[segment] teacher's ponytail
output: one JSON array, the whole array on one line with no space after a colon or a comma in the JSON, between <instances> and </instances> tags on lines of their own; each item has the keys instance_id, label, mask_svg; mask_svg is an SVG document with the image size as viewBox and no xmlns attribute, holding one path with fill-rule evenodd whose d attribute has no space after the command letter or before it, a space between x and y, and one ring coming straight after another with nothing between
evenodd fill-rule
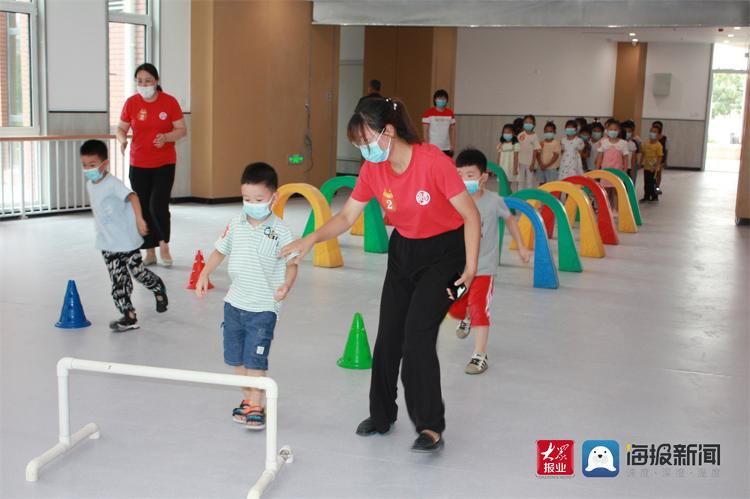
<instances>
[{"instance_id":1,"label":"teacher's ponytail","mask_svg":"<svg viewBox=\"0 0 750 499\"><path fill-rule=\"evenodd\" d=\"M158 70L153 64L149 63L143 63L137 67L134 73L134 78L137 78L137 74L142 71L149 73L155 80L160 80ZM161 92L163 90L160 84L157 84L156 89Z\"/></svg>"},{"instance_id":2,"label":"teacher's ponytail","mask_svg":"<svg viewBox=\"0 0 750 499\"><path fill-rule=\"evenodd\" d=\"M365 143L365 129L369 128L378 134L388 125L392 125L398 137L410 144L419 144L421 140L412 122L405 105L399 99L389 98L373 97L364 99L357 107L348 124L347 133L349 140L355 143Z\"/></svg>"}]
</instances>

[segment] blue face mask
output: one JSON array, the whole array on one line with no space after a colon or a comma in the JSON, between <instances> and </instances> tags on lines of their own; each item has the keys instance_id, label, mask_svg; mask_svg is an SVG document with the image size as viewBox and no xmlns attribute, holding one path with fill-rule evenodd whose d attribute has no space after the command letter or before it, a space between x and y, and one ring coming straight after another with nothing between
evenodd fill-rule
<instances>
[{"instance_id":1,"label":"blue face mask","mask_svg":"<svg viewBox=\"0 0 750 499\"><path fill-rule=\"evenodd\" d=\"M572 136L576 134L577 133L577 129L573 128L567 128L566 127L565 132L567 136Z\"/></svg>"},{"instance_id":2,"label":"blue face mask","mask_svg":"<svg viewBox=\"0 0 750 499\"><path fill-rule=\"evenodd\" d=\"M607 133L610 138L617 138L619 135L619 131L615 130L609 130Z\"/></svg>"},{"instance_id":3,"label":"blue face mask","mask_svg":"<svg viewBox=\"0 0 750 499\"><path fill-rule=\"evenodd\" d=\"M97 182L99 180L103 177L103 173L98 169L100 168L95 168L93 169L84 169L83 172L85 178L93 182Z\"/></svg>"},{"instance_id":4,"label":"blue face mask","mask_svg":"<svg viewBox=\"0 0 750 499\"><path fill-rule=\"evenodd\" d=\"M479 181L477 180L464 180L464 183L466 187L468 192L471 194L478 192L479 188Z\"/></svg>"},{"instance_id":5,"label":"blue face mask","mask_svg":"<svg viewBox=\"0 0 750 499\"><path fill-rule=\"evenodd\" d=\"M544 135L545 140L551 140L555 138L555 133L551 132L545 132Z\"/></svg>"},{"instance_id":6,"label":"blue face mask","mask_svg":"<svg viewBox=\"0 0 750 499\"><path fill-rule=\"evenodd\" d=\"M509 141L511 141L513 137L513 134L508 133L504 133L502 136L504 140Z\"/></svg>"},{"instance_id":7,"label":"blue face mask","mask_svg":"<svg viewBox=\"0 0 750 499\"><path fill-rule=\"evenodd\" d=\"M592 132L592 138L595 140L600 140L602 137L602 132Z\"/></svg>"},{"instance_id":8,"label":"blue face mask","mask_svg":"<svg viewBox=\"0 0 750 499\"><path fill-rule=\"evenodd\" d=\"M588 142L590 138L588 135L581 135L580 137L583 141Z\"/></svg>"},{"instance_id":9,"label":"blue face mask","mask_svg":"<svg viewBox=\"0 0 750 499\"><path fill-rule=\"evenodd\" d=\"M447 106L447 100L443 99L436 99L435 102L435 104L437 108L442 110L443 109Z\"/></svg>"},{"instance_id":10,"label":"blue face mask","mask_svg":"<svg viewBox=\"0 0 750 499\"><path fill-rule=\"evenodd\" d=\"M364 159L372 163L380 163L388 159L391 144L389 139L389 145L385 150L380 147L378 143L384 131L381 131L377 138L372 142L366 145L357 146L359 149Z\"/></svg>"},{"instance_id":11,"label":"blue face mask","mask_svg":"<svg viewBox=\"0 0 750 499\"><path fill-rule=\"evenodd\" d=\"M524 123L523 128L528 132L532 131L535 127L536 126L532 123Z\"/></svg>"},{"instance_id":12,"label":"blue face mask","mask_svg":"<svg viewBox=\"0 0 750 499\"><path fill-rule=\"evenodd\" d=\"M262 220L266 218L271 214L270 205L270 201L265 203L251 203L243 201L243 210L244 214L255 220Z\"/></svg>"},{"instance_id":13,"label":"blue face mask","mask_svg":"<svg viewBox=\"0 0 750 499\"><path fill-rule=\"evenodd\" d=\"M626 139L629 140L631 139L632 135L632 133L630 132L626 132Z\"/></svg>"},{"instance_id":14,"label":"blue face mask","mask_svg":"<svg viewBox=\"0 0 750 499\"><path fill-rule=\"evenodd\" d=\"M657 138L657 133L653 132L651 132L650 131L649 136L651 140L656 140Z\"/></svg>"}]
</instances>

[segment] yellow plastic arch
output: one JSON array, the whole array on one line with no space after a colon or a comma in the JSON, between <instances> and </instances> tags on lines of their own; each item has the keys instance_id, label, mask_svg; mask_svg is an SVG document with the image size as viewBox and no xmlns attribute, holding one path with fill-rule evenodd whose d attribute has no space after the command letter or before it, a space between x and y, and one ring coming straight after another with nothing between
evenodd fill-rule
<instances>
[{"instance_id":1,"label":"yellow plastic arch","mask_svg":"<svg viewBox=\"0 0 750 499\"><path fill-rule=\"evenodd\" d=\"M585 257L600 258L605 256L605 251L594 213L587 195L583 191L581 187L571 183L560 181L545 183L537 188L550 193L559 192L567 194L569 199L572 199L576 206L580 211L580 256ZM519 229L524 243L528 248L533 245L532 236L533 236L531 224L523 216L519 222ZM540 204L534 200L528 200L536 209ZM515 249L514 241L510 248Z\"/></svg>"},{"instance_id":2,"label":"yellow plastic arch","mask_svg":"<svg viewBox=\"0 0 750 499\"><path fill-rule=\"evenodd\" d=\"M313 211L315 219L315 230L319 228L331 218L331 209L322 193L314 186L304 183L292 183L281 186L278 191L279 198L273 209L274 213L282 219L286 204L292 195L300 194L308 201ZM332 268L343 266L343 260L338 240L334 238L330 240L316 244L313 249L313 266Z\"/></svg>"},{"instance_id":3,"label":"yellow plastic arch","mask_svg":"<svg viewBox=\"0 0 750 499\"><path fill-rule=\"evenodd\" d=\"M357 219L351 229L350 234L356 236L364 236L364 213L362 213Z\"/></svg>"},{"instance_id":4,"label":"yellow plastic arch","mask_svg":"<svg viewBox=\"0 0 750 499\"><path fill-rule=\"evenodd\" d=\"M613 173L603 170L593 170L583 174L587 177L598 179L607 180L615 189L617 198L618 214L618 231L626 233L634 233L639 232L634 218L632 209L625 185L622 180Z\"/></svg>"}]
</instances>

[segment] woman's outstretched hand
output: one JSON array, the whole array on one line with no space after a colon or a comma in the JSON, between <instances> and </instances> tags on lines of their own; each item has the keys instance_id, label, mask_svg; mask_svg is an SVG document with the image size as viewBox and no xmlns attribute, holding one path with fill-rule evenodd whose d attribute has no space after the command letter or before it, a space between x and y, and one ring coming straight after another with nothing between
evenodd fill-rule
<instances>
[{"instance_id":1,"label":"woman's outstretched hand","mask_svg":"<svg viewBox=\"0 0 750 499\"><path fill-rule=\"evenodd\" d=\"M312 248L315 244L310 234L309 235L301 239L296 240L282 248L280 252L280 257L285 258L291 255L296 255L293 260L293 264L298 264Z\"/></svg>"}]
</instances>

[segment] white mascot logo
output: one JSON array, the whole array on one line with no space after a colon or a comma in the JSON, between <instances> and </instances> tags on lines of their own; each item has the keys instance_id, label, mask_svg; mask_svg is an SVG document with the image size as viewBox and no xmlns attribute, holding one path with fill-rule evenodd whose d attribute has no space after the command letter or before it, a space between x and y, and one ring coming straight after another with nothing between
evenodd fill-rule
<instances>
[{"instance_id":1,"label":"white mascot logo","mask_svg":"<svg viewBox=\"0 0 750 499\"><path fill-rule=\"evenodd\" d=\"M588 464L586 471L591 471L600 468L604 468L612 472L616 471L614 464L614 459L608 448L603 446L597 446L592 449L588 457Z\"/></svg>"}]
</instances>

